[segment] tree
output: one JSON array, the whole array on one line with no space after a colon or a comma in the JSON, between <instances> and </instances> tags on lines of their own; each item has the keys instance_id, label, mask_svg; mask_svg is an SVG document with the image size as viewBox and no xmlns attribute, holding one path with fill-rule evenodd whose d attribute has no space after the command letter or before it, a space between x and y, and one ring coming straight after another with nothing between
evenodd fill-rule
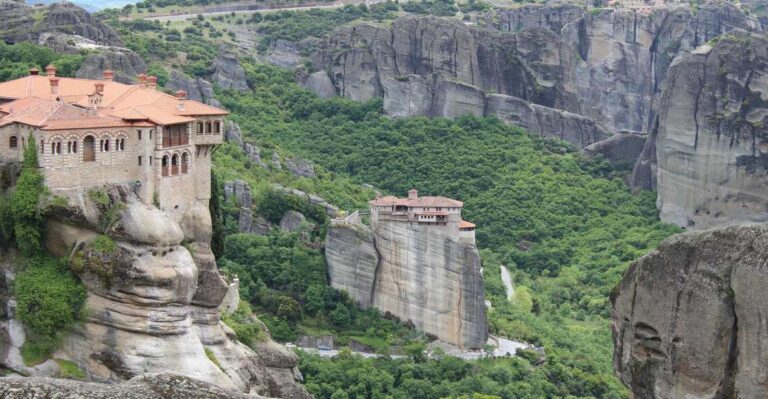
<instances>
[{"instance_id":1,"label":"tree","mask_svg":"<svg viewBox=\"0 0 768 399\"><path fill-rule=\"evenodd\" d=\"M319 311L323 310L326 305L326 286L318 284L312 284L305 292L305 307L309 313L314 315Z\"/></svg>"},{"instance_id":2,"label":"tree","mask_svg":"<svg viewBox=\"0 0 768 399\"><path fill-rule=\"evenodd\" d=\"M14 221L14 232L16 244L23 254L27 256L33 256L41 251L41 242L43 226L43 221L40 206L40 198L46 192L43 175L39 172L37 150L34 137L30 134L25 147L22 171L11 197L11 211Z\"/></svg>"},{"instance_id":3,"label":"tree","mask_svg":"<svg viewBox=\"0 0 768 399\"><path fill-rule=\"evenodd\" d=\"M349 325L351 318L349 310L344 304L338 303L335 308L330 314L331 319L334 324L340 327L344 327Z\"/></svg>"}]
</instances>

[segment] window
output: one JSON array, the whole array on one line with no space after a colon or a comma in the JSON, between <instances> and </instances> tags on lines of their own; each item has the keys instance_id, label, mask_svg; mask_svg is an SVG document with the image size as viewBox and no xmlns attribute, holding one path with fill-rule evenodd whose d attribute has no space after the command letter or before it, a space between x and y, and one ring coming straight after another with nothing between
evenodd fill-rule
<instances>
[{"instance_id":1,"label":"window","mask_svg":"<svg viewBox=\"0 0 768 399\"><path fill-rule=\"evenodd\" d=\"M70 141L68 141L67 149L67 153L70 154L72 153L72 142Z\"/></svg>"},{"instance_id":2,"label":"window","mask_svg":"<svg viewBox=\"0 0 768 399\"><path fill-rule=\"evenodd\" d=\"M197 122L197 134L203 134L203 122Z\"/></svg>"},{"instance_id":3,"label":"window","mask_svg":"<svg viewBox=\"0 0 768 399\"><path fill-rule=\"evenodd\" d=\"M124 138L120 138L115 140L115 151L121 152L125 150L125 140Z\"/></svg>"},{"instance_id":4,"label":"window","mask_svg":"<svg viewBox=\"0 0 768 399\"><path fill-rule=\"evenodd\" d=\"M142 156L138 156L138 165L141 166L142 166Z\"/></svg>"},{"instance_id":5,"label":"window","mask_svg":"<svg viewBox=\"0 0 768 399\"><path fill-rule=\"evenodd\" d=\"M220 134L220 123L219 121L215 121L213 125L214 134Z\"/></svg>"},{"instance_id":6,"label":"window","mask_svg":"<svg viewBox=\"0 0 768 399\"><path fill-rule=\"evenodd\" d=\"M153 158L151 155L149 158L149 165L152 166L153 164Z\"/></svg>"},{"instance_id":7,"label":"window","mask_svg":"<svg viewBox=\"0 0 768 399\"><path fill-rule=\"evenodd\" d=\"M18 138L15 136L11 136L10 138L9 147L12 148L18 148Z\"/></svg>"},{"instance_id":8,"label":"window","mask_svg":"<svg viewBox=\"0 0 768 399\"><path fill-rule=\"evenodd\" d=\"M138 140L142 140L142 132L141 130L137 130L137 134Z\"/></svg>"},{"instance_id":9,"label":"window","mask_svg":"<svg viewBox=\"0 0 768 399\"><path fill-rule=\"evenodd\" d=\"M104 139L100 140L100 148L101 152L109 152L110 150L110 140L108 139Z\"/></svg>"},{"instance_id":10,"label":"window","mask_svg":"<svg viewBox=\"0 0 768 399\"><path fill-rule=\"evenodd\" d=\"M181 173L184 174L188 173L189 169L189 154L185 152L185 153L182 154L181 161Z\"/></svg>"},{"instance_id":11,"label":"window","mask_svg":"<svg viewBox=\"0 0 768 399\"><path fill-rule=\"evenodd\" d=\"M43 154L44 154L44 141L42 138L40 141L40 153Z\"/></svg>"},{"instance_id":12,"label":"window","mask_svg":"<svg viewBox=\"0 0 768 399\"><path fill-rule=\"evenodd\" d=\"M206 122L205 129L205 134L211 134L212 128L212 126L211 122Z\"/></svg>"},{"instance_id":13,"label":"window","mask_svg":"<svg viewBox=\"0 0 768 399\"><path fill-rule=\"evenodd\" d=\"M162 158L162 176L168 176L169 174L169 158L167 155Z\"/></svg>"},{"instance_id":14,"label":"window","mask_svg":"<svg viewBox=\"0 0 768 399\"><path fill-rule=\"evenodd\" d=\"M94 147L95 145L95 141L94 137L89 135L85 137L84 141L83 152L83 162L91 162L95 161L95 151Z\"/></svg>"},{"instance_id":15,"label":"window","mask_svg":"<svg viewBox=\"0 0 768 399\"><path fill-rule=\"evenodd\" d=\"M78 141L72 141L72 153L77 153L78 151Z\"/></svg>"},{"instance_id":16,"label":"window","mask_svg":"<svg viewBox=\"0 0 768 399\"><path fill-rule=\"evenodd\" d=\"M172 175L178 175L179 173L179 158L178 154L174 154L172 157L171 162L171 171Z\"/></svg>"},{"instance_id":17,"label":"window","mask_svg":"<svg viewBox=\"0 0 768 399\"><path fill-rule=\"evenodd\" d=\"M153 134L153 130L150 130L149 133L149 138L151 141Z\"/></svg>"}]
</instances>

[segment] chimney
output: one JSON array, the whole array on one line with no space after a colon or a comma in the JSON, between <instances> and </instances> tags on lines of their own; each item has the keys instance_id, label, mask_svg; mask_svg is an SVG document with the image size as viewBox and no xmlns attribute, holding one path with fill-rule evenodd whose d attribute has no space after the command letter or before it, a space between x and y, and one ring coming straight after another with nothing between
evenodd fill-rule
<instances>
[{"instance_id":1,"label":"chimney","mask_svg":"<svg viewBox=\"0 0 768 399\"><path fill-rule=\"evenodd\" d=\"M143 88L147 86L146 85L147 75L142 73L138 75L138 82L139 86Z\"/></svg>"},{"instance_id":2,"label":"chimney","mask_svg":"<svg viewBox=\"0 0 768 399\"><path fill-rule=\"evenodd\" d=\"M50 64L45 68L47 76L51 77L55 77L56 75L56 68L54 65Z\"/></svg>"},{"instance_id":3,"label":"chimney","mask_svg":"<svg viewBox=\"0 0 768 399\"><path fill-rule=\"evenodd\" d=\"M95 92L98 94L103 94L105 84L102 82L96 82L95 85Z\"/></svg>"},{"instance_id":4,"label":"chimney","mask_svg":"<svg viewBox=\"0 0 768 399\"><path fill-rule=\"evenodd\" d=\"M408 191L408 199L417 199L418 197L418 192L416 189L412 189Z\"/></svg>"},{"instance_id":5,"label":"chimney","mask_svg":"<svg viewBox=\"0 0 768 399\"><path fill-rule=\"evenodd\" d=\"M187 97L187 92L183 90L178 90L175 94L178 100L178 104L177 106L180 111L184 111L185 107L185 101L184 101Z\"/></svg>"},{"instance_id":6,"label":"chimney","mask_svg":"<svg viewBox=\"0 0 768 399\"><path fill-rule=\"evenodd\" d=\"M108 69L103 71L103 79L106 81L113 81L114 77L114 72L111 70Z\"/></svg>"},{"instance_id":7,"label":"chimney","mask_svg":"<svg viewBox=\"0 0 768 399\"><path fill-rule=\"evenodd\" d=\"M147 86L148 88L153 90L156 88L157 82L157 77L155 76L148 76L147 79Z\"/></svg>"},{"instance_id":8,"label":"chimney","mask_svg":"<svg viewBox=\"0 0 768 399\"><path fill-rule=\"evenodd\" d=\"M39 69L35 67L34 67L29 70L29 75L34 76L40 75L39 74Z\"/></svg>"},{"instance_id":9,"label":"chimney","mask_svg":"<svg viewBox=\"0 0 768 399\"><path fill-rule=\"evenodd\" d=\"M54 76L53 76L49 78L49 79L51 91L51 95L58 95L59 91L59 78Z\"/></svg>"}]
</instances>

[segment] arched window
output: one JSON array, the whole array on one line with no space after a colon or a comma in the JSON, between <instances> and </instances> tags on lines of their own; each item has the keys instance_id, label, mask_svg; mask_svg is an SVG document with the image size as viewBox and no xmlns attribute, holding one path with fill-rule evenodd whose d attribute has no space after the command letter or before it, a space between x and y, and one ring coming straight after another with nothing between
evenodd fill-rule
<instances>
[{"instance_id":1,"label":"arched window","mask_svg":"<svg viewBox=\"0 0 768 399\"><path fill-rule=\"evenodd\" d=\"M178 175L179 173L179 158L178 154L174 154L172 157L171 162L171 171L172 175Z\"/></svg>"},{"instance_id":2,"label":"arched window","mask_svg":"<svg viewBox=\"0 0 768 399\"><path fill-rule=\"evenodd\" d=\"M162 159L162 176L168 176L169 174L169 158L166 154Z\"/></svg>"},{"instance_id":3,"label":"arched window","mask_svg":"<svg viewBox=\"0 0 768 399\"><path fill-rule=\"evenodd\" d=\"M18 148L18 138L15 136L11 136L9 142L9 147L13 149Z\"/></svg>"},{"instance_id":4,"label":"arched window","mask_svg":"<svg viewBox=\"0 0 768 399\"><path fill-rule=\"evenodd\" d=\"M184 174L188 173L189 169L189 155L186 151L182 154L181 161L181 173Z\"/></svg>"},{"instance_id":5,"label":"arched window","mask_svg":"<svg viewBox=\"0 0 768 399\"><path fill-rule=\"evenodd\" d=\"M68 141L67 149L67 153L70 154L73 152L72 149L72 141Z\"/></svg>"},{"instance_id":6,"label":"arched window","mask_svg":"<svg viewBox=\"0 0 768 399\"><path fill-rule=\"evenodd\" d=\"M40 153L43 154L44 154L44 141L42 138L40 141Z\"/></svg>"},{"instance_id":7,"label":"arched window","mask_svg":"<svg viewBox=\"0 0 768 399\"><path fill-rule=\"evenodd\" d=\"M73 151L71 152L76 153L78 152L78 142L77 140L73 140L72 143Z\"/></svg>"},{"instance_id":8,"label":"arched window","mask_svg":"<svg viewBox=\"0 0 768 399\"><path fill-rule=\"evenodd\" d=\"M95 141L94 137L89 135L85 137L84 141L83 162L91 162L95 161Z\"/></svg>"},{"instance_id":9,"label":"arched window","mask_svg":"<svg viewBox=\"0 0 768 399\"><path fill-rule=\"evenodd\" d=\"M125 147L125 139L123 138L117 138L119 139L115 139L115 151L121 152L124 151Z\"/></svg>"},{"instance_id":10,"label":"arched window","mask_svg":"<svg viewBox=\"0 0 768 399\"><path fill-rule=\"evenodd\" d=\"M103 152L109 152L110 150L110 139L106 138L108 139L101 139L100 142L100 151Z\"/></svg>"}]
</instances>

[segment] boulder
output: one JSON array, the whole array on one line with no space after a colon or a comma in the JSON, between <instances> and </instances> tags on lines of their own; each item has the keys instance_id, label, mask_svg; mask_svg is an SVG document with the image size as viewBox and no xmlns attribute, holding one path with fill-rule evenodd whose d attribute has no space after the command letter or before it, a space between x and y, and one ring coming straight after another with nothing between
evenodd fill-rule
<instances>
[{"instance_id":1,"label":"boulder","mask_svg":"<svg viewBox=\"0 0 768 399\"><path fill-rule=\"evenodd\" d=\"M301 158L296 157L292 157L286 159L284 163L287 170L293 174L300 177L312 178L316 177L314 166L308 161Z\"/></svg>"},{"instance_id":2,"label":"boulder","mask_svg":"<svg viewBox=\"0 0 768 399\"><path fill-rule=\"evenodd\" d=\"M281 219L279 226L281 230L291 232L295 232L301 230L302 224L306 221L306 217L302 213L292 210L287 210Z\"/></svg>"},{"instance_id":3,"label":"boulder","mask_svg":"<svg viewBox=\"0 0 768 399\"><path fill-rule=\"evenodd\" d=\"M614 367L620 378L631 390L631 396L637 399L701 398L764 398L768 387L765 376L768 369L768 351L762 339L767 333L764 288L768 282L765 261L768 256L768 225L751 225L730 227L680 234L666 240L655 250L633 263L610 297L613 307L612 325L614 345Z\"/></svg>"},{"instance_id":4,"label":"boulder","mask_svg":"<svg viewBox=\"0 0 768 399\"><path fill-rule=\"evenodd\" d=\"M600 155L604 159L616 166L622 167L629 167L634 165L644 147L647 136L645 134L634 132L620 132L604 140L592 144L584 148L583 152L590 157L594 157Z\"/></svg>"},{"instance_id":5,"label":"boulder","mask_svg":"<svg viewBox=\"0 0 768 399\"><path fill-rule=\"evenodd\" d=\"M242 91L250 90L249 89L244 71L240 65L239 61L236 56L227 52L222 52L213 60L213 67L212 82L218 84L221 88Z\"/></svg>"},{"instance_id":6,"label":"boulder","mask_svg":"<svg viewBox=\"0 0 768 399\"><path fill-rule=\"evenodd\" d=\"M224 195L225 201L232 201L235 205L249 209L252 205L252 196L251 189L247 182L240 180L236 180L234 181L224 183Z\"/></svg>"},{"instance_id":7,"label":"boulder","mask_svg":"<svg viewBox=\"0 0 768 399\"><path fill-rule=\"evenodd\" d=\"M323 98L328 98L336 96L336 89L327 73L324 71L318 71L309 75L304 83L304 87L312 91L320 97Z\"/></svg>"},{"instance_id":8,"label":"boulder","mask_svg":"<svg viewBox=\"0 0 768 399\"><path fill-rule=\"evenodd\" d=\"M227 121L224 138L228 142L230 142L242 148L244 144L242 132L238 124L232 121Z\"/></svg>"},{"instance_id":9,"label":"boulder","mask_svg":"<svg viewBox=\"0 0 768 399\"><path fill-rule=\"evenodd\" d=\"M185 90L189 99L197 101L214 106L220 106L220 103L215 98L215 94L211 83L204 79L190 77L178 71L173 70L170 74L166 87L172 91ZM229 121L227 129L235 122ZM227 131L225 129L225 135Z\"/></svg>"}]
</instances>

